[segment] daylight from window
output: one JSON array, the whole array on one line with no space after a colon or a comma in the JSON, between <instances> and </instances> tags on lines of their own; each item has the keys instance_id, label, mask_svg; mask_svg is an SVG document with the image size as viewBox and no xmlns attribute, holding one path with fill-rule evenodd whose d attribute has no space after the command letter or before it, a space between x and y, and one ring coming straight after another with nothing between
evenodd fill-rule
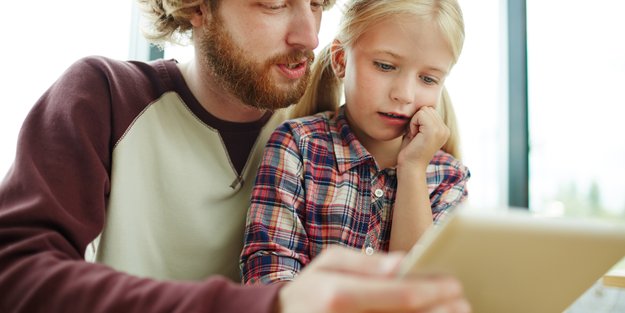
<instances>
[{"instance_id":1,"label":"daylight from window","mask_svg":"<svg viewBox=\"0 0 625 313\"><path fill-rule=\"evenodd\" d=\"M596 0L592 6L580 0L560 0L544 1L528 0L529 121L530 133L530 206L533 211L558 215L600 216L625 220L625 167L618 162L625 159L625 125L622 121L621 107L625 104L625 41L621 40L625 22L620 16L625 10L625 3L619 0ZM133 22L133 2L122 0L99 2L91 0L61 0L56 2L36 1L37 10L32 10L32 3L12 2L4 9L10 12L27 12L32 23L25 23L19 14L10 14L0 19L2 29L14 29L20 24L19 31L7 32L0 54L5 63L0 81L0 93L4 100L0 110L0 177L5 174L13 161L19 128L33 104L70 64L84 56L96 54L124 60L138 57L131 50L139 33ZM477 209L492 210L505 208L507 201L507 128L506 35L505 0L460 1L466 22L466 38L463 53L446 82L454 104L459 124L462 143L462 160L471 170L469 205ZM341 0L336 7L325 13L320 34L320 49L332 40L341 15ZM167 46L165 57L185 61L193 54L189 47ZM84 15L70 12L88 12ZM552 21L558 15L558 24Z\"/></svg>"},{"instance_id":2,"label":"daylight from window","mask_svg":"<svg viewBox=\"0 0 625 313\"><path fill-rule=\"evenodd\" d=\"M588 1L571 0L531 1L527 5L528 17L528 67L530 150L530 205L533 210L553 215L591 216L625 220L625 166L622 162L625 158L625 125L622 114L625 103L625 42L625 21L622 17L625 7L625 2L618 0L595 0L590 6ZM554 15L558 21L554 24Z\"/></svg>"},{"instance_id":3,"label":"daylight from window","mask_svg":"<svg viewBox=\"0 0 625 313\"><path fill-rule=\"evenodd\" d=\"M101 55L121 59L129 58L130 29L132 6L130 1L122 0L97 1L91 0L69 0L47 1L12 1L3 4L3 12L8 12L0 20L0 29L4 30L3 43L0 49L0 58L4 61L0 83L0 94L3 100L0 110L0 178L4 176L14 159L18 133L26 114L37 100L62 73L67 67L80 58L89 55Z\"/></svg>"}]
</instances>

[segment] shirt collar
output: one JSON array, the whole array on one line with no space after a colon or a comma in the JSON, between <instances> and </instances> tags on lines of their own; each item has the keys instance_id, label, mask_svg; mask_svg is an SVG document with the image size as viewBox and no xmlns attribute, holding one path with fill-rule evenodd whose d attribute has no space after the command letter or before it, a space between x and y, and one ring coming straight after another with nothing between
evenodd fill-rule
<instances>
[{"instance_id":1,"label":"shirt collar","mask_svg":"<svg viewBox=\"0 0 625 313\"><path fill-rule=\"evenodd\" d=\"M371 162L371 164L375 166L375 162L373 158L352 132L345 115L345 108L344 105L339 107L335 116L330 121L333 145L334 151L339 173L343 173L366 162Z\"/></svg>"}]
</instances>

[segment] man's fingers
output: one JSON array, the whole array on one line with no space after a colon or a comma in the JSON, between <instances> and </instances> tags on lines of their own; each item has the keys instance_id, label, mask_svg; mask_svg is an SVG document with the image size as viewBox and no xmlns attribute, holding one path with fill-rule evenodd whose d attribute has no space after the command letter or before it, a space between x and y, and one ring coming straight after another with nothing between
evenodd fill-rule
<instances>
[{"instance_id":1,"label":"man's fingers","mask_svg":"<svg viewBox=\"0 0 625 313\"><path fill-rule=\"evenodd\" d=\"M398 269L400 263L403 258L403 254L395 253L380 255L375 255L365 256L359 251L337 246L330 246L309 265L313 266L317 269L342 272L351 274L384 277L388 278L394 276Z\"/></svg>"},{"instance_id":2,"label":"man's fingers","mask_svg":"<svg viewBox=\"0 0 625 313\"><path fill-rule=\"evenodd\" d=\"M350 313L373 312L426 312L438 309L456 313L466 313L463 309L464 300L462 289L458 281L448 276L419 276L400 278L396 277L403 255L394 253L368 256L359 251L342 247L332 246L327 248L304 269L297 279L283 288L280 293L280 306L284 312L333 312ZM315 297L310 298L310 290L316 290Z\"/></svg>"},{"instance_id":3,"label":"man's fingers","mask_svg":"<svg viewBox=\"0 0 625 313\"><path fill-rule=\"evenodd\" d=\"M423 313L470 313L472 310L470 304L464 299L460 298L441 305L436 306Z\"/></svg>"},{"instance_id":4,"label":"man's fingers","mask_svg":"<svg viewBox=\"0 0 625 313\"><path fill-rule=\"evenodd\" d=\"M441 309L451 309L447 312L469 312L462 307L469 307L462 298L462 289L460 285L457 281L447 278L428 279L422 278L418 280L413 280L409 279L403 280L380 281L376 284L365 283L359 284L358 290L352 295L354 303L366 304L366 310L391 312L392 311L402 312L407 311L423 311Z\"/></svg>"}]
</instances>

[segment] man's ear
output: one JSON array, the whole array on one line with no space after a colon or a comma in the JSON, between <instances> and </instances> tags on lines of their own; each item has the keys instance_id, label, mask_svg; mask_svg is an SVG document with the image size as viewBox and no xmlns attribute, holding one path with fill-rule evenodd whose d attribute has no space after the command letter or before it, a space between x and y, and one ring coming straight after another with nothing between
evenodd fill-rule
<instances>
[{"instance_id":1,"label":"man's ear","mask_svg":"<svg viewBox=\"0 0 625 313\"><path fill-rule=\"evenodd\" d=\"M345 74L345 52L344 47L341 42L337 38L332 43L330 48L331 58L331 62L332 68L337 78L343 78Z\"/></svg>"},{"instance_id":2,"label":"man's ear","mask_svg":"<svg viewBox=\"0 0 625 313\"><path fill-rule=\"evenodd\" d=\"M206 3L201 3L196 10L192 15L190 19L190 23L194 28L201 27L204 25L204 19L209 18L211 17L211 13L209 8L206 5Z\"/></svg>"}]
</instances>

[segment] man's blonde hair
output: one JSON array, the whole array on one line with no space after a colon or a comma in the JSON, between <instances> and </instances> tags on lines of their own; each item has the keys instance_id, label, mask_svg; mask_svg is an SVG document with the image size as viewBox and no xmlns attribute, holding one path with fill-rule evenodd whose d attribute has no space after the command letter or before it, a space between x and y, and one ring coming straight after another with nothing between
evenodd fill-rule
<instances>
[{"instance_id":1,"label":"man's blonde hair","mask_svg":"<svg viewBox=\"0 0 625 313\"><path fill-rule=\"evenodd\" d=\"M216 11L221 0L137 0L139 5L143 12L145 17L149 20L149 24L143 25L142 30L144 36L148 41L161 47L166 43L180 44L184 45L190 43L191 33L193 27L190 21L194 13L199 12L201 4L206 4L211 13ZM334 5L335 0L324 0L324 10L328 9Z\"/></svg>"}]
</instances>

